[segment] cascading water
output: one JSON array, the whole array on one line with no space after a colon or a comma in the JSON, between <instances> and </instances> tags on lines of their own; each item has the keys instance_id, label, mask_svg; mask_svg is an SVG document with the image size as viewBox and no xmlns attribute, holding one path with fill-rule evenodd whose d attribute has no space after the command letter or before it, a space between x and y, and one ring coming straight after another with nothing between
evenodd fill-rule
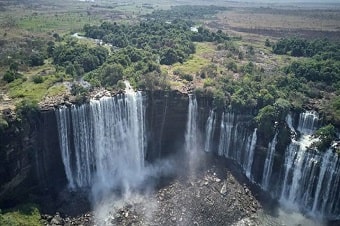
<instances>
[{"instance_id":1,"label":"cascading water","mask_svg":"<svg viewBox=\"0 0 340 226\"><path fill-rule=\"evenodd\" d=\"M299 118L298 131L302 133L303 134L312 134L315 130L317 126L318 122L318 116L316 112L312 111L307 111L302 113L301 113Z\"/></svg>"},{"instance_id":2,"label":"cascading water","mask_svg":"<svg viewBox=\"0 0 340 226\"><path fill-rule=\"evenodd\" d=\"M207 120L205 131L206 136L205 141L205 146L204 148L205 152L210 152L212 148L212 142L214 135L214 131L216 120L216 112L215 114L214 110L210 110L208 119Z\"/></svg>"},{"instance_id":3,"label":"cascading water","mask_svg":"<svg viewBox=\"0 0 340 226\"><path fill-rule=\"evenodd\" d=\"M271 176L274 159L275 150L277 142L277 136L278 134L276 133L272 141L269 143L266 157L263 174L262 181L261 185L264 190L268 190Z\"/></svg>"},{"instance_id":4,"label":"cascading water","mask_svg":"<svg viewBox=\"0 0 340 226\"><path fill-rule=\"evenodd\" d=\"M73 178L73 174L71 166L71 161L70 163L71 157L70 142L69 138L71 134L69 130L70 126L70 115L68 110L64 107L57 109L56 114L58 123L59 141L61 152L62 157L65 170L65 173L69 183L69 187L73 189L75 188L75 184Z\"/></svg>"},{"instance_id":5,"label":"cascading water","mask_svg":"<svg viewBox=\"0 0 340 226\"><path fill-rule=\"evenodd\" d=\"M286 119L287 120L285 120L290 130L294 133L296 132L294 127L293 126L293 122L291 114L289 114L291 113L287 114Z\"/></svg>"},{"instance_id":6,"label":"cascading water","mask_svg":"<svg viewBox=\"0 0 340 226\"><path fill-rule=\"evenodd\" d=\"M288 208L297 210L301 209L313 215L334 217L340 211L337 204L340 200L340 197L337 191L340 187L340 162L337 154L330 149L325 153L308 149L313 142L318 141L311 136L311 135L317 126L318 119L316 115L310 112L300 114L298 129L301 133L301 136L299 140L293 140L286 150L285 161L285 170L283 183L281 193L280 202Z\"/></svg>"},{"instance_id":7,"label":"cascading water","mask_svg":"<svg viewBox=\"0 0 340 226\"><path fill-rule=\"evenodd\" d=\"M83 188L90 187L96 193L103 193L115 187L125 190L130 188L131 184L138 183L144 165L145 145L145 131L143 97L142 93L138 92L137 93L127 89L125 95L121 94L114 97L104 97L99 100L91 100L89 104L67 108L61 108L56 111L59 130L59 138L63 161L67 178L71 188ZM71 132L73 139L69 139Z\"/></svg>"},{"instance_id":8,"label":"cascading water","mask_svg":"<svg viewBox=\"0 0 340 226\"><path fill-rule=\"evenodd\" d=\"M220 142L218 148L218 153L221 157L223 155L226 157L230 157L229 154L229 150L231 145L232 137L232 131L234 124L234 113L230 112L224 113L223 111L221 120L220 137Z\"/></svg>"},{"instance_id":9,"label":"cascading water","mask_svg":"<svg viewBox=\"0 0 340 226\"><path fill-rule=\"evenodd\" d=\"M135 92L127 85L126 93L113 97L105 97L98 100L91 100L89 104L69 108L61 107L56 111L59 133L60 148L66 175L71 189L84 188L91 188L95 195L105 195L105 192L115 189L128 190L142 182L144 171L144 159L146 146L143 95L139 92ZM339 207L340 197L340 159L330 148L325 154L307 149L315 140L311 135L317 127L318 117L314 112L300 113L299 123L296 130L294 128L291 115L287 115L286 122L292 132L299 131L301 135L298 140L293 140L286 150L282 175L283 182L281 187L280 202L291 209L301 209L312 214L335 217L340 211ZM248 129L248 118L231 112L224 112L221 117L219 141L217 150L219 155L234 160L243 170L245 174L252 182L255 178L256 170L253 162L257 164L259 157L255 151L257 140L257 128L252 131ZM189 165L195 162L199 149L209 152L213 152L213 141L217 118L216 112L210 110L205 129L205 138L201 142L198 121L198 107L196 97L189 94L189 100L185 139L185 149L189 157ZM278 135L276 134L268 146L262 177L262 181L258 181L264 190L271 191L270 180L272 173ZM163 118L162 127L165 123Z\"/></svg>"},{"instance_id":10,"label":"cascading water","mask_svg":"<svg viewBox=\"0 0 340 226\"><path fill-rule=\"evenodd\" d=\"M248 157L247 158L244 162L245 163L244 166L246 167L244 167L246 174L247 178L251 180L252 180L251 175L252 166L254 157L254 153L257 140L257 128L255 128L253 133L252 136L251 140L250 145L247 149L248 151L248 155L244 155Z\"/></svg>"},{"instance_id":11,"label":"cascading water","mask_svg":"<svg viewBox=\"0 0 340 226\"><path fill-rule=\"evenodd\" d=\"M186 131L185 138L185 150L189 153L194 153L197 151L198 147L198 139L197 132L198 134L197 121L197 113L198 115L197 106L197 101L195 96L193 95L189 95L189 100L188 115Z\"/></svg>"},{"instance_id":12,"label":"cascading water","mask_svg":"<svg viewBox=\"0 0 340 226\"><path fill-rule=\"evenodd\" d=\"M334 156L334 155L331 149L329 149L323 156L320 168L319 179L317 183L313 205L312 210L312 212L321 212L325 211L326 206L325 204L329 202L329 197L332 193L332 191L330 191L330 188L332 180L333 173L339 173L339 166L337 166L338 158L338 156ZM334 184L336 184L336 180L339 180L339 174L335 179ZM333 161L332 158L337 158ZM322 198L319 197L321 196Z\"/></svg>"},{"instance_id":13,"label":"cascading water","mask_svg":"<svg viewBox=\"0 0 340 226\"><path fill-rule=\"evenodd\" d=\"M254 158L254 153L257 140L257 128L254 129L253 133L250 133L242 124L242 120L239 121L239 117L231 112L222 113L220 132L220 137L218 149L218 155L235 160L237 164L241 166L247 177L251 180L252 176L251 171Z\"/></svg>"}]
</instances>

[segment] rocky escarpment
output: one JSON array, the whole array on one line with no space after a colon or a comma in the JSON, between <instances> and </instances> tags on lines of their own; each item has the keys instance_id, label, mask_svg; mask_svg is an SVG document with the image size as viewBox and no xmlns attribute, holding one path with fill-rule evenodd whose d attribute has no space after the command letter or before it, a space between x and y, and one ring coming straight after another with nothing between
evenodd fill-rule
<instances>
[{"instance_id":1,"label":"rocky escarpment","mask_svg":"<svg viewBox=\"0 0 340 226\"><path fill-rule=\"evenodd\" d=\"M143 154L131 152L128 156L138 157L135 162L140 164L145 154L146 165L150 165L157 160L167 158L177 153L189 153L189 146L197 151L188 155L196 156L203 150L228 159L252 182L276 199L282 198L291 204L306 211L323 211L331 217L338 213L340 196L332 191L336 191L339 186L339 166L337 158L331 150L325 154L306 150L305 141L312 142L311 135L318 125L317 114L310 112L297 114L291 113L291 123L288 119L272 122L270 132L257 127L252 113L227 110L223 111L213 108L211 99L203 97L196 97L172 91L159 91L138 93L138 110L133 112L132 106L136 106L136 93L131 92L128 96L120 95L114 98L107 97L81 106L63 107L56 112L53 109L39 112L32 118L19 124L12 124L1 140L1 159L0 174L2 175L0 200L4 206L30 194L32 199L45 203L37 198L48 194L51 201L56 206L50 206L51 210L59 209L64 214L69 211L60 207L66 204L68 199L57 194L64 193L68 183L67 179L73 179L73 189L88 187L96 180L95 173L97 164L111 166L101 168L103 175L113 175L116 170L106 169L120 165L117 171L133 168L124 166L125 156L120 151L128 152L135 148L125 145L130 142L143 149ZM59 146L58 132L67 135L63 142L65 149ZM121 126L113 133L111 127L117 123ZM55 113L64 113L57 122ZM60 121L67 133L60 131ZM327 197L326 202L320 199L324 193ZM183 185L174 186L181 191ZM187 145L187 138L194 142ZM138 116L135 121L129 116ZM111 159L101 157L108 155ZM89 180L82 184L84 178ZM301 136L290 136L294 133ZM66 154L62 159L61 153ZM305 181L301 185L298 181ZM139 131L137 134L130 131ZM85 176L84 165L87 171ZM332 187L332 183L338 184ZM146 112L141 114L141 110Z\"/></svg>"},{"instance_id":2,"label":"rocky escarpment","mask_svg":"<svg viewBox=\"0 0 340 226\"><path fill-rule=\"evenodd\" d=\"M52 195L56 195L59 190L65 186L66 180L60 154L59 143L57 134L56 121L55 116L53 111L42 111L19 121L12 119L9 124L9 127L1 134L0 143L1 150L0 151L0 201L1 207L9 207L32 197L27 194Z\"/></svg>"}]
</instances>

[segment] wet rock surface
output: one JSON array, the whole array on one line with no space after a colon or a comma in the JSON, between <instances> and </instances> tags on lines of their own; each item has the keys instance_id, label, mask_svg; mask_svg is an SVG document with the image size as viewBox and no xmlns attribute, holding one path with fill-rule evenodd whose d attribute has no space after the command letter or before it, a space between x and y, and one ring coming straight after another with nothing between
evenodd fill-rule
<instances>
[{"instance_id":1,"label":"wet rock surface","mask_svg":"<svg viewBox=\"0 0 340 226\"><path fill-rule=\"evenodd\" d=\"M213 164L212 166L199 172L194 175L189 175L177 177L162 187L147 194L130 195L118 201L107 209L108 213L103 217L98 217L95 211L82 214L80 216L70 217L62 213L57 213L53 215L42 215L45 225L120 225L224 225L254 225L246 222L254 222L253 216L262 208L261 205L251 190L242 182L235 178L235 174L225 168L218 167Z\"/></svg>"}]
</instances>

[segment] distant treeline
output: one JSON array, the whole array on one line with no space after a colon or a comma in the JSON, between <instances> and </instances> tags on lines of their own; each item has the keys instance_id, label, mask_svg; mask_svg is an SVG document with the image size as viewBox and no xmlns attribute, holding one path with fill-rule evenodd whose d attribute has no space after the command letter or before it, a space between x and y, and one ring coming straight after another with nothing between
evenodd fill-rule
<instances>
[{"instance_id":1,"label":"distant treeline","mask_svg":"<svg viewBox=\"0 0 340 226\"><path fill-rule=\"evenodd\" d=\"M167 10L156 10L152 12L152 13L145 16L146 18L159 20L159 19L172 21L179 18L185 20L192 20L203 19L207 17L211 17L215 15L220 11L224 11L228 9L229 8L218 6L209 5L211 6L186 5L182 5L184 6L172 6L171 9Z\"/></svg>"},{"instance_id":2,"label":"distant treeline","mask_svg":"<svg viewBox=\"0 0 340 226\"><path fill-rule=\"evenodd\" d=\"M340 60L340 43L333 43L329 41L324 39L325 40L318 39L311 41L305 39L293 38L288 38L290 39L284 38L286 39L280 39L273 47L273 52L276 54L289 54L296 57L313 57L318 55L318 59L324 60L329 59Z\"/></svg>"},{"instance_id":3,"label":"distant treeline","mask_svg":"<svg viewBox=\"0 0 340 226\"><path fill-rule=\"evenodd\" d=\"M340 88L340 44L332 42L325 40L318 39L310 41L303 39L293 38L287 39L280 39L273 47L273 52L276 54L287 54L296 57L306 57L307 59L302 60L298 61L294 61L291 65L286 68L286 73L291 73L295 74L298 78L304 78L308 81L319 82L323 82L332 87L336 89Z\"/></svg>"}]
</instances>

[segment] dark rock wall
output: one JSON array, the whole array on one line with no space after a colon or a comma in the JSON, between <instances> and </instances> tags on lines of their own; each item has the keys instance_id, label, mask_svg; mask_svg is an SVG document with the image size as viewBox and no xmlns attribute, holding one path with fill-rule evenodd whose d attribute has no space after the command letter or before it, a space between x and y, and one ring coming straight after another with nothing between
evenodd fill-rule
<instances>
[{"instance_id":1,"label":"dark rock wall","mask_svg":"<svg viewBox=\"0 0 340 226\"><path fill-rule=\"evenodd\" d=\"M1 149L0 154L0 207L20 201L27 197L27 194L49 194L54 196L66 186L67 182L62 161L58 137L58 129L55 114L53 110L42 111L34 118L21 123L13 122L8 130L1 136L0 145ZM174 91L156 91L146 93L145 113L146 117L146 125L148 134L146 134L148 146L146 160L150 162L156 159L163 158L177 152L183 151L185 140L185 135L188 113L188 95ZM200 136L197 141L204 146L205 127L212 103L212 98L197 97L198 107L198 120L197 124ZM214 130L213 149L217 151L220 132L220 128L221 112L218 112ZM260 160L258 162L260 170L265 156L258 155ZM250 123L249 117L246 117ZM245 125L251 124L246 122Z\"/></svg>"},{"instance_id":2,"label":"dark rock wall","mask_svg":"<svg viewBox=\"0 0 340 226\"><path fill-rule=\"evenodd\" d=\"M33 118L21 120L21 122L15 121L10 122L9 128L1 134L0 143L0 208L9 207L27 199L31 197L27 194L44 194L55 195L62 188L66 186L66 181L63 164L61 160L61 154L59 146L57 126L55 116L53 111L44 111L39 113Z\"/></svg>"},{"instance_id":3,"label":"dark rock wall","mask_svg":"<svg viewBox=\"0 0 340 226\"><path fill-rule=\"evenodd\" d=\"M146 118L147 136L148 141L147 160L151 161L158 158L162 158L176 151L180 151L183 145L184 141L188 109L188 96L178 92L168 92L156 91L152 93L148 93L146 109Z\"/></svg>"}]
</instances>

